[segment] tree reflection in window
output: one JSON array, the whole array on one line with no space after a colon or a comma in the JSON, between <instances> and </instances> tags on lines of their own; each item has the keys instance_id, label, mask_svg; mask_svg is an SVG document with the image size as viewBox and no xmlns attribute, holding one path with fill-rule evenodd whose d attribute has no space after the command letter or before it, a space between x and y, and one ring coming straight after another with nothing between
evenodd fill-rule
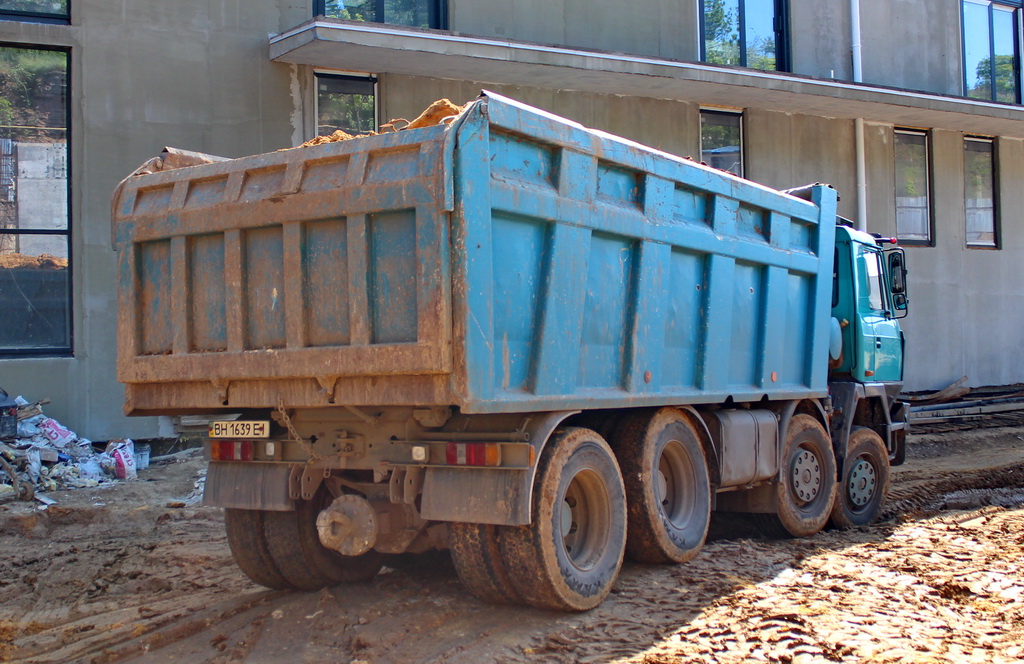
<instances>
[{"instance_id":1,"label":"tree reflection in window","mask_svg":"<svg viewBox=\"0 0 1024 664\"><path fill-rule=\"evenodd\" d=\"M740 66L763 70L785 70L786 16L786 2L782 0L702 0L703 60L710 63Z\"/></svg>"},{"instance_id":2,"label":"tree reflection in window","mask_svg":"<svg viewBox=\"0 0 1024 664\"><path fill-rule=\"evenodd\" d=\"M377 129L375 101L375 78L365 77L317 74L317 135L329 135L338 130L353 135L370 132Z\"/></svg>"},{"instance_id":3,"label":"tree reflection in window","mask_svg":"<svg viewBox=\"0 0 1024 664\"><path fill-rule=\"evenodd\" d=\"M965 95L973 98L1014 103L1020 101L1020 87L1019 36L1017 28L1020 3L999 3L986 0L963 0L963 39Z\"/></svg>"},{"instance_id":4,"label":"tree reflection in window","mask_svg":"<svg viewBox=\"0 0 1024 664\"><path fill-rule=\"evenodd\" d=\"M64 23L68 17L68 0L0 0L0 18L19 20L24 19L30 20L35 19L63 19Z\"/></svg>"},{"instance_id":5,"label":"tree reflection in window","mask_svg":"<svg viewBox=\"0 0 1024 664\"><path fill-rule=\"evenodd\" d=\"M445 21L446 0L322 0L322 7L316 7L316 11L328 17L348 20L427 28L446 28Z\"/></svg>"},{"instance_id":6,"label":"tree reflection in window","mask_svg":"<svg viewBox=\"0 0 1024 664\"><path fill-rule=\"evenodd\" d=\"M0 47L0 322L0 352L11 354L69 353L71 344L68 221L67 70L69 56L65 51L34 48Z\"/></svg>"}]
</instances>

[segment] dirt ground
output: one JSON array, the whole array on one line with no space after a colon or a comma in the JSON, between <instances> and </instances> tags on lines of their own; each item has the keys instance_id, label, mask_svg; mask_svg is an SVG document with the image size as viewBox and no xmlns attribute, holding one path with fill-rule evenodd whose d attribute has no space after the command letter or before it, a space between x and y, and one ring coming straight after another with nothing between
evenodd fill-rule
<instances>
[{"instance_id":1,"label":"dirt ground","mask_svg":"<svg viewBox=\"0 0 1024 664\"><path fill-rule=\"evenodd\" d=\"M695 561L681 566L626 566L608 602L582 615L483 605L462 590L445 553L395 558L373 582L312 593L269 591L252 584L233 564L224 536L221 510L195 505L195 484L204 467L201 457L186 454L141 472L139 482L50 494L58 502L44 510L36 504L8 502L0 506L0 661L49 662L318 662L359 663L618 662L669 664L696 662L1024 662L1024 426L911 436L909 463L897 470L883 523L849 532L825 532L806 540L760 540L743 520L716 520L712 538Z\"/></svg>"}]
</instances>

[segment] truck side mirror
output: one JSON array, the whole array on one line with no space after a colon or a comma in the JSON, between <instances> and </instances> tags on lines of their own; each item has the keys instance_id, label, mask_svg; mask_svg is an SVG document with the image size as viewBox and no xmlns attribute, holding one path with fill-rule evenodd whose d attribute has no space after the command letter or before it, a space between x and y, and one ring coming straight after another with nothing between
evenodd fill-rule
<instances>
[{"instance_id":1,"label":"truck side mirror","mask_svg":"<svg viewBox=\"0 0 1024 664\"><path fill-rule=\"evenodd\" d=\"M899 250L895 250L888 253L888 266L889 284L894 308L898 311L906 311L908 307L908 299L906 291L906 273L905 256L903 252Z\"/></svg>"}]
</instances>

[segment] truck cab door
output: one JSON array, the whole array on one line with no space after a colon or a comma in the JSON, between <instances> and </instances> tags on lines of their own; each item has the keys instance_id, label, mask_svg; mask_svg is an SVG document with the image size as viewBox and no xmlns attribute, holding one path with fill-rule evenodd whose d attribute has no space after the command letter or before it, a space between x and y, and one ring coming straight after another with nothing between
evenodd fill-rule
<instances>
[{"instance_id":1,"label":"truck cab door","mask_svg":"<svg viewBox=\"0 0 1024 664\"><path fill-rule=\"evenodd\" d=\"M866 382L902 380L903 368L903 339L899 325L892 315L892 307L884 280L883 257L880 249L857 243L855 263L857 270L857 309L856 334L857 360L853 373L856 380Z\"/></svg>"}]
</instances>

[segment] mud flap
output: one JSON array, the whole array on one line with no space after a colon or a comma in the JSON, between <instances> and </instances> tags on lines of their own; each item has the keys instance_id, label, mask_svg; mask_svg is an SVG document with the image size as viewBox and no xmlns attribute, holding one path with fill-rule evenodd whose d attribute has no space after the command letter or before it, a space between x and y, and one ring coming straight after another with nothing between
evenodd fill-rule
<instances>
[{"instance_id":1,"label":"mud flap","mask_svg":"<svg viewBox=\"0 0 1024 664\"><path fill-rule=\"evenodd\" d=\"M213 506L226 508L268 510L273 511L292 511L296 508L289 496L289 476L292 464L276 463L230 462L210 462L204 488L203 502L204 506Z\"/></svg>"},{"instance_id":2,"label":"mud flap","mask_svg":"<svg viewBox=\"0 0 1024 664\"><path fill-rule=\"evenodd\" d=\"M422 518L432 521L449 521L501 525L524 525L530 523L530 506L529 475L525 469L498 469L428 468L424 482L421 510Z\"/></svg>"}]
</instances>

